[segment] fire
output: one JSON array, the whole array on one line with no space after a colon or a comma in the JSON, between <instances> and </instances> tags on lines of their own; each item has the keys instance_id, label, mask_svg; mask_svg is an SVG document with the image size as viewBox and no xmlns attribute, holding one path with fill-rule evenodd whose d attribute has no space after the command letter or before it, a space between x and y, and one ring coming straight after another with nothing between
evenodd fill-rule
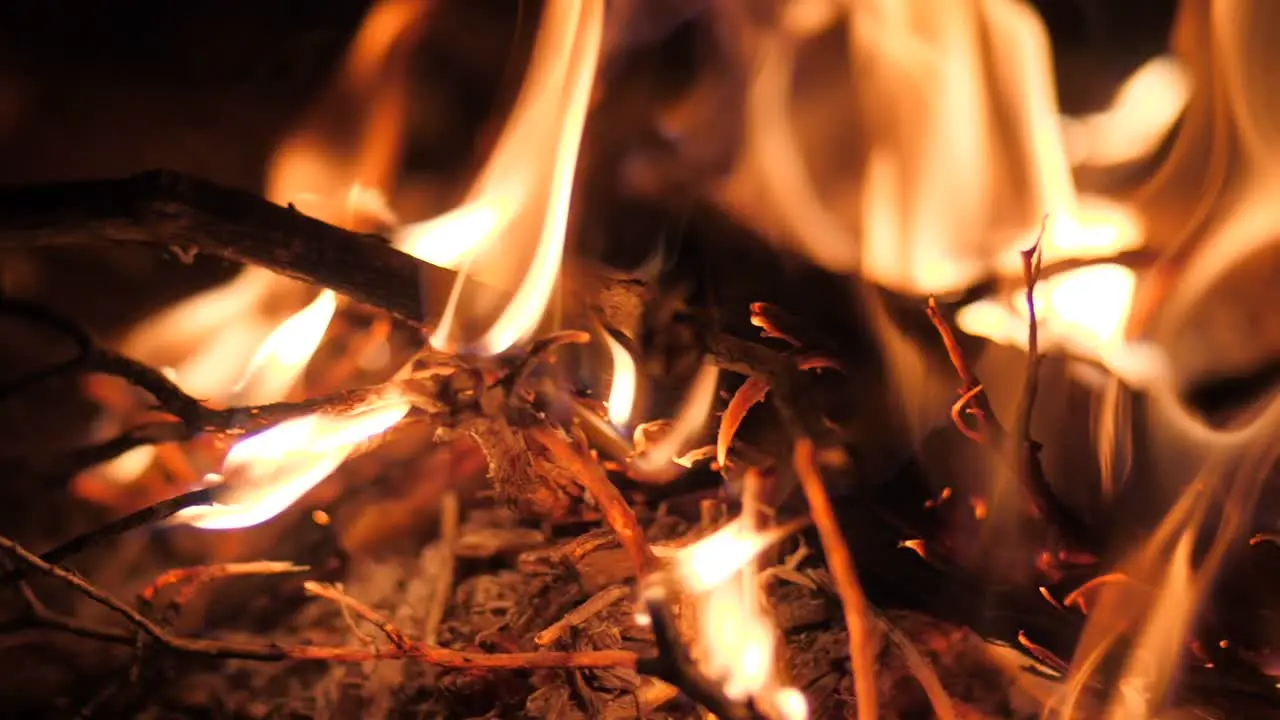
<instances>
[{"instance_id":1,"label":"fire","mask_svg":"<svg viewBox=\"0 0 1280 720\"><path fill-rule=\"evenodd\" d=\"M395 222L385 200L399 170L406 98L409 85L408 57L423 33L431 6L430 0L381 0L372 7L358 31L337 78L303 120L299 129L278 146L267 173L266 196L277 202L293 204L304 213L341 226L352 227L374 220L386 225Z\"/></svg>"},{"instance_id":2,"label":"fire","mask_svg":"<svg viewBox=\"0 0 1280 720\"><path fill-rule=\"evenodd\" d=\"M612 378L607 404L609 419L617 428L622 428L629 422L635 400L638 380L637 366L629 351L609 333L605 331L604 336L609 348L613 363Z\"/></svg>"},{"instance_id":3,"label":"fire","mask_svg":"<svg viewBox=\"0 0 1280 720\"><path fill-rule=\"evenodd\" d=\"M604 3L559 1L547 4L525 84L506 129L466 201L438 218L401 227L395 234L396 246L422 259L459 270L459 279L431 343L442 348L462 345L488 355L504 350L532 334L551 298L562 257L579 145L602 43ZM277 151L268 174L267 196L326 221L354 228L397 222L386 198L398 170L407 80L407 55L420 36L430 3L418 0L383 0L369 12L336 83L295 133ZM275 516L340 465L362 441L391 427L408 411L408 404L395 398L344 416L316 413L281 424L236 444L227 457L221 474L207 478L225 488L218 505L188 511L174 519L208 529L244 528ZM223 370L221 376L179 369L179 377L205 378L214 396L243 405L281 400L296 383L322 339L338 305L336 294L326 290L286 321L264 331L258 343L230 319L257 308L285 282L250 269L228 286L236 289L222 316L230 338L258 348L246 362L237 360L222 346L198 335L196 356ZM480 340L454 338L456 317L492 314L462 291L469 276L515 290ZM616 363L613 417L625 423L634 397L635 364L624 351ZM192 299L195 310L221 309L218 295ZM243 367L238 383L229 373Z\"/></svg>"},{"instance_id":4,"label":"fire","mask_svg":"<svg viewBox=\"0 0 1280 720\"><path fill-rule=\"evenodd\" d=\"M467 348L485 354L496 354L527 338L536 328L551 299L563 254L579 148L603 39L604 2L559 0L547 3L525 83L503 133L485 167L461 206L442 218L403 227L395 234L396 245L424 259L442 258L461 271L443 318L430 339L436 348ZM515 287L514 294L479 339L461 338L455 327L460 316L489 318L496 313L464 288L471 276L498 287Z\"/></svg>"},{"instance_id":5,"label":"fire","mask_svg":"<svg viewBox=\"0 0 1280 720\"><path fill-rule=\"evenodd\" d=\"M230 393L236 404L250 405L269 403L284 397L296 383L319 345L337 308L337 295L325 289L306 307L279 325L260 345L241 378Z\"/></svg>"},{"instance_id":6,"label":"fire","mask_svg":"<svg viewBox=\"0 0 1280 720\"><path fill-rule=\"evenodd\" d=\"M716 532L681 550L675 555L675 568L683 587L694 597L697 627L696 656L700 668L708 677L720 683L726 696L735 701L750 699L776 720L801 720L808 717L807 703L802 693L781 683L777 676L775 658L777 631L761 606L759 578L755 561L760 553L796 530L796 525L760 530L755 521L757 510L755 500L759 478L755 471L750 471L744 483L742 514Z\"/></svg>"},{"instance_id":7,"label":"fire","mask_svg":"<svg viewBox=\"0 0 1280 720\"><path fill-rule=\"evenodd\" d=\"M341 465L362 442L396 424L408 412L409 404L400 399L389 399L351 414L338 416L316 413L284 422L236 444L227 457L221 475L210 475L205 482L225 486L217 504L190 508L174 516L174 520L207 529L235 529L259 524L279 514Z\"/></svg>"},{"instance_id":8,"label":"fire","mask_svg":"<svg viewBox=\"0 0 1280 720\"><path fill-rule=\"evenodd\" d=\"M1181 61L1174 56L1162 55L1146 61L1118 89L1112 102L1105 110L1078 117L1063 116L1062 126L1067 152L1073 166L1100 166L1117 165L1150 156L1165 138L1187 105L1191 91L1191 78Z\"/></svg>"},{"instance_id":9,"label":"fire","mask_svg":"<svg viewBox=\"0 0 1280 720\"><path fill-rule=\"evenodd\" d=\"M646 473L661 473L667 470L675 459L680 456L687 445L704 426L714 407L719 376L719 368L708 362L704 362L693 382L667 433L657 442L646 447L636 458L634 464L637 469Z\"/></svg>"}]
</instances>

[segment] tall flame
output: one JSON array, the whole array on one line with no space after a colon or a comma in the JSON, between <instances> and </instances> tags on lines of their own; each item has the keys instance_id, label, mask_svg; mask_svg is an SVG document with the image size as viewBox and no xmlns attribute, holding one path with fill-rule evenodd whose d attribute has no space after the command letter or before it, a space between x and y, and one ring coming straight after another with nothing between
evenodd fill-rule
<instances>
[{"instance_id":1,"label":"tall flame","mask_svg":"<svg viewBox=\"0 0 1280 720\"><path fill-rule=\"evenodd\" d=\"M443 318L430 340L438 348L466 347L485 354L499 353L533 333L551 299L563 253L579 148L602 43L604 14L603 0L553 0L546 4L526 81L506 127L484 169L462 205L444 217L403 227L396 235L397 246L424 259L443 256L461 269ZM463 291L469 275L502 287L516 287L514 294L479 339L461 338L455 327L459 315L490 318L493 309Z\"/></svg>"}]
</instances>

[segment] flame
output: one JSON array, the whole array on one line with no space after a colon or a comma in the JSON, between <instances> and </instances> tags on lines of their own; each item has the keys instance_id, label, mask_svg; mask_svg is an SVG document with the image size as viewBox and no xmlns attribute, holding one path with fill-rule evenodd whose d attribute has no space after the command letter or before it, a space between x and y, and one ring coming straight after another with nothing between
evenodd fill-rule
<instances>
[{"instance_id":1,"label":"flame","mask_svg":"<svg viewBox=\"0 0 1280 720\"><path fill-rule=\"evenodd\" d=\"M1179 58L1168 55L1161 55L1150 59L1134 71L1118 89L1112 102L1105 110L1080 117L1062 117L1062 129L1068 156L1073 166L1099 166L1118 165L1150 156L1167 136L1189 101L1191 90L1191 77Z\"/></svg>"},{"instance_id":2,"label":"flame","mask_svg":"<svg viewBox=\"0 0 1280 720\"><path fill-rule=\"evenodd\" d=\"M266 196L276 202L294 204L301 212L331 223L350 228L371 220L385 223L394 219L384 200L399 168L409 76L408 58L425 28L425 20L433 3L428 0L381 0L370 9L356 35L337 78L302 121L300 128L279 145L267 169Z\"/></svg>"},{"instance_id":3,"label":"flame","mask_svg":"<svg viewBox=\"0 0 1280 720\"><path fill-rule=\"evenodd\" d=\"M420 35L431 3L427 0L382 0L371 9L354 40L337 81L303 120L300 128L281 143L268 165L265 194L272 202L290 203L311 216L350 228L396 222L385 196L398 167L408 69L407 54ZM296 283L251 266L223 285L188 298L136 327L122 343L123 352L144 361L173 368L172 379L187 393L221 404L262 404L282 400L297 381L323 337L337 306L336 294L326 290L284 322L279 306L288 307L303 290ZM101 467L103 474L119 482L132 480L148 467L155 451L140 451Z\"/></svg>"},{"instance_id":4,"label":"flame","mask_svg":"<svg viewBox=\"0 0 1280 720\"><path fill-rule=\"evenodd\" d=\"M307 306L279 325L261 344L232 393L237 404L251 405L272 402L284 397L296 383L323 338L337 307L337 295L329 290L324 290Z\"/></svg>"},{"instance_id":5,"label":"flame","mask_svg":"<svg viewBox=\"0 0 1280 720\"><path fill-rule=\"evenodd\" d=\"M658 442L646 447L636 458L634 464L641 472L657 473L667 468L705 424L713 409L719 377L719 368L708 362L703 362L669 430Z\"/></svg>"},{"instance_id":6,"label":"flame","mask_svg":"<svg viewBox=\"0 0 1280 720\"><path fill-rule=\"evenodd\" d=\"M637 366L629 351L609 333L605 331L604 336L609 348L613 363L612 379L607 403L609 419L617 428L623 428L629 422L635 399L638 377Z\"/></svg>"},{"instance_id":7,"label":"flame","mask_svg":"<svg viewBox=\"0 0 1280 720\"><path fill-rule=\"evenodd\" d=\"M738 702L751 698L771 717L781 720L801 720L808 717L808 703L798 690L782 685L776 675L775 655L777 631L761 606L759 580L755 560L762 551L795 531L800 526L795 523L762 531L757 528L756 495L761 477L753 469L744 477L743 514L714 533L679 551L675 558L675 570L684 588L694 596L698 629L695 655L700 668L710 679L721 683L726 696Z\"/></svg>"},{"instance_id":8,"label":"flame","mask_svg":"<svg viewBox=\"0 0 1280 720\"><path fill-rule=\"evenodd\" d=\"M546 4L525 85L485 168L460 207L438 219L404 226L394 236L397 246L424 259L440 258L461 270L441 321L430 341L436 348L454 348L463 344L490 355L505 350L533 332L550 302L563 253L578 153L602 43L605 5L601 0L555 0ZM512 297L478 340L460 338L455 326L459 319L493 315L486 300L462 292L470 276L501 287L516 287Z\"/></svg>"},{"instance_id":9,"label":"flame","mask_svg":"<svg viewBox=\"0 0 1280 720\"><path fill-rule=\"evenodd\" d=\"M388 429L405 416L411 406L403 400L389 399L346 415L313 414L287 421L237 443L228 455L220 475L209 475L205 481L221 485L217 504L190 508L174 516L174 520L205 529L235 529L259 524L279 514L331 473L364 441Z\"/></svg>"}]
</instances>

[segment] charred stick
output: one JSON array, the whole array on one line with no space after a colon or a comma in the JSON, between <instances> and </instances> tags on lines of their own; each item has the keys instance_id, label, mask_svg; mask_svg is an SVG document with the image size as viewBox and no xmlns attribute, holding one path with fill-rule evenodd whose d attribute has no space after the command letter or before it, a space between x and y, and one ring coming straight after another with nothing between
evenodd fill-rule
<instances>
[{"instance_id":1,"label":"charred stick","mask_svg":"<svg viewBox=\"0 0 1280 720\"><path fill-rule=\"evenodd\" d=\"M73 571L47 563L10 539L0 536L0 550L6 551L26 566L58 579L128 622L135 629L134 633L90 626L37 607L27 627L43 627L102 641L133 645L141 635L172 651L217 658L264 661L305 660L337 662L363 662L382 659L413 659L453 669L636 668L639 656L629 651L615 650L576 652L537 652L497 654L451 650L408 641L405 646L372 651L363 648L302 645L257 644L192 638L171 633ZM365 605L356 603L375 617L380 617Z\"/></svg>"},{"instance_id":2,"label":"charred stick","mask_svg":"<svg viewBox=\"0 0 1280 720\"><path fill-rule=\"evenodd\" d=\"M426 263L398 250L383 237L350 231L318 220L289 207L276 205L253 193L172 171L156 170L125 178L65 182L32 186L0 188L0 247L26 247L109 242L152 245L171 249L184 258L200 252L244 264L259 266L293 279L334 290L349 298L426 329L437 325L458 275L454 271ZM576 294L609 324L621 328L633 323L631 303L618 300L635 295L634 278L584 266L566 277ZM509 291L470 280L468 293L492 293L498 301Z\"/></svg>"}]
</instances>

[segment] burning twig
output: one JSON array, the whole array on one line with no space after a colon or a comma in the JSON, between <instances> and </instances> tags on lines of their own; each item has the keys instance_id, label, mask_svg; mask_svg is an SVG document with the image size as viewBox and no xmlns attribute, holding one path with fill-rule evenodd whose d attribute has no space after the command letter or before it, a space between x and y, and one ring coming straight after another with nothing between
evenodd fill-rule
<instances>
[{"instance_id":1,"label":"burning twig","mask_svg":"<svg viewBox=\"0 0 1280 720\"><path fill-rule=\"evenodd\" d=\"M752 375L748 377L735 392L723 413L717 435L716 456L718 463L723 467L727 465L729 448L736 433L750 408L764 399L769 389L769 385L762 377Z\"/></svg>"},{"instance_id":2,"label":"burning twig","mask_svg":"<svg viewBox=\"0 0 1280 720\"><path fill-rule=\"evenodd\" d=\"M528 432L530 436L546 447L556 461L569 470L582 486L591 493L599 505L606 520L617 536L620 543L626 548L637 571L637 576L642 577L655 568L657 561L636 518L635 513L622 495L608 478L598 464L587 461L551 428L543 426L531 428Z\"/></svg>"},{"instance_id":3,"label":"burning twig","mask_svg":"<svg viewBox=\"0 0 1280 720\"><path fill-rule=\"evenodd\" d=\"M362 648L308 645L255 644L193 638L171 633L113 596L103 591L75 572L46 562L8 538L0 537L0 548L24 564L58 579L125 620L134 627L134 632L94 627L50 612L41 605L34 605L25 627L43 627L102 641L133 645L140 635L173 651L216 658L264 661L304 660L335 662L364 662L383 659L413 659L451 669L490 669L597 668L637 667L639 658L635 653L623 649L579 652L537 652L496 654L460 651L414 642L371 609L361 603L322 586L318 594L347 606L394 638L393 647L375 651Z\"/></svg>"},{"instance_id":4,"label":"burning twig","mask_svg":"<svg viewBox=\"0 0 1280 720\"><path fill-rule=\"evenodd\" d=\"M222 408L210 407L184 391L160 371L99 344L75 322L37 304L18 299L0 297L0 313L33 321L51 327L74 343L77 353L69 360L0 387L0 398L25 390L56 375L68 373L114 375L147 392L157 401L159 414L174 417L176 421L158 420L133 428L110 440L71 451L62 458L59 473L71 473L112 458L138 446L187 440L202 432L209 432L239 435L321 410L338 412L363 405L392 389L390 385L356 389L296 402L283 402L257 406Z\"/></svg>"},{"instance_id":5,"label":"burning twig","mask_svg":"<svg viewBox=\"0 0 1280 720\"><path fill-rule=\"evenodd\" d=\"M796 440L793 455L793 464L811 511L842 606L848 631L850 650L859 720L873 720L878 716L874 648L870 632L870 614L867 600L859 582L853 558L840 528L815 460L815 448L813 442L805 437Z\"/></svg>"},{"instance_id":6,"label":"burning twig","mask_svg":"<svg viewBox=\"0 0 1280 720\"><path fill-rule=\"evenodd\" d=\"M950 325L943 316L934 298L928 300L927 313L942 339L951 362L961 380L961 397L952 407L951 416L958 429L969 438L999 451L1006 448L1013 452L1016 477L1036 512L1050 522L1063 537L1076 546L1090 548L1092 544L1083 522L1057 496L1047 479L1039 455L1040 445L1030 437L1030 423L1038 386L1040 359L1038 347L1038 331L1034 302L1034 289L1042 270L1040 248L1045 226L1042 221L1040 233L1032 247L1022 253L1026 301L1030 317L1028 335L1029 347L1026 376L1018 413L1018 423L1012 437L995 415L983 386L970 367ZM966 409L975 419L975 426L971 428L963 420L962 413Z\"/></svg>"},{"instance_id":7,"label":"burning twig","mask_svg":"<svg viewBox=\"0 0 1280 720\"><path fill-rule=\"evenodd\" d=\"M949 323L943 316L934 298L930 297L926 308L928 316L942 339L950 361L961 381L961 399L967 399L968 409L975 419L976 429L970 430L967 425L957 422L957 427L967 436L980 443L1003 442L1003 428L995 417L983 387L969 366L967 359ZM958 421L960 417L957 407L963 407L958 405L953 407L952 416L953 420Z\"/></svg>"}]
</instances>

